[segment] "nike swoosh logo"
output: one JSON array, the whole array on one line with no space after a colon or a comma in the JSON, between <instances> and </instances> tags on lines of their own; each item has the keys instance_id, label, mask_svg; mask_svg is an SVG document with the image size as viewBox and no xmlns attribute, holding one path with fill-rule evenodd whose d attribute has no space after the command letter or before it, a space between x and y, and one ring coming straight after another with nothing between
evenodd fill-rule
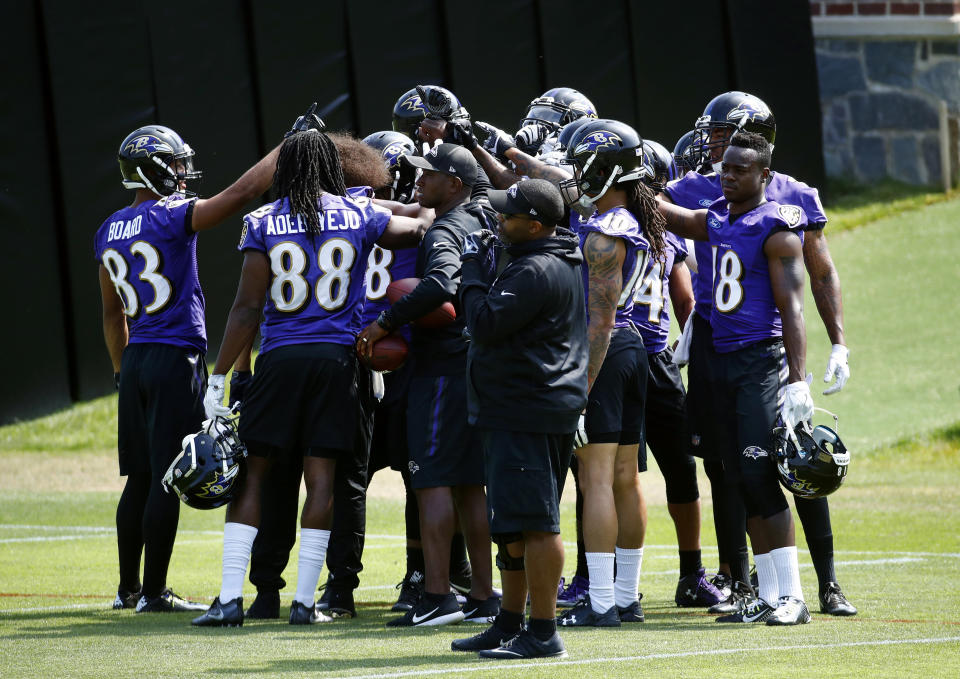
<instances>
[{"instance_id":1,"label":"nike swoosh logo","mask_svg":"<svg viewBox=\"0 0 960 679\"><path fill-rule=\"evenodd\" d=\"M480 609L476 608L469 611L470 612L465 612L464 615L465 618L470 618Z\"/></svg>"},{"instance_id":2,"label":"nike swoosh logo","mask_svg":"<svg viewBox=\"0 0 960 679\"><path fill-rule=\"evenodd\" d=\"M501 296L516 296L514 293L510 292L503 290L505 291L501 291Z\"/></svg>"},{"instance_id":3,"label":"nike swoosh logo","mask_svg":"<svg viewBox=\"0 0 960 679\"><path fill-rule=\"evenodd\" d=\"M426 614L422 616L417 616L415 613L412 617L412 623L415 625L425 620L431 616L439 610L439 607L436 607L430 611Z\"/></svg>"},{"instance_id":4,"label":"nike swoosh logo","mask_svg":"<svg viewBox=\"0 0 960 679\"><path fill-rule=\"evenodd\" d=\"M753 622L758 620L769 614L770 612L767 608L762 608L751 614L749 611L745 611L743 615L744 621L749 622Z\"/></svg>"}]
</instances>

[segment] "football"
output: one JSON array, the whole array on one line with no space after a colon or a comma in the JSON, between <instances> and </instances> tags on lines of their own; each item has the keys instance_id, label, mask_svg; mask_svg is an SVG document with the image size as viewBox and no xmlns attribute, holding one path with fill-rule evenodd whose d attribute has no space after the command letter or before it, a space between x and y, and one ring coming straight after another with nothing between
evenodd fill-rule
<instances>
[{"instance_id":1,"label":"football","mask_svg":"<svg viewBox=\"0 0 960 679\"><path fill-rule=\"evenodd\" d=\"M456 318L456 311L452 303L448 301L427 314L413 321L415 325L425 328L442 328L454 322ZM420 282L419 278L412 277L394 281L388 286L386 294L392 304L402 297L410 293Z\"/></svg>"},{"instance_id":2,"label":"football","mask_svg":"<svg viewBox=\"0 0 960 679\"><path fill-rule=\"evenodd\" d=\"M391 333L374 344L372 356L369 361L360 356L361 362L372 370L381 371L393 371L399 369L403 364L408 354L408 345L404 338L396 333Z\"/></svg>"}]
</instances>

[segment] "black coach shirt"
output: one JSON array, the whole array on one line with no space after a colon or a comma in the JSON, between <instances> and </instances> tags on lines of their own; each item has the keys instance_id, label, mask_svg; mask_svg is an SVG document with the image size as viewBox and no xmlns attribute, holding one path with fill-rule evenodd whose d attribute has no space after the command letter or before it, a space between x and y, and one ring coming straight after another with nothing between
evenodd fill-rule
<instances>
[{"instance_id":1,"label":"black coach shirt","mask_svg":"<svg viewBox=\"0 0 960 679\"><path fill-rule=\"evenodd\" d=\"M588 343L584 291L581 275L582 258L578 239L568 230L558 227L556 235L506 248L511 260L490 286L485 281L482 266L475 258L463 262L460 298L471 340L467 368L469 422L478 426L516 431L568 434L576 430L579 416L587 402Z\"/></svg>"}]
</instances>

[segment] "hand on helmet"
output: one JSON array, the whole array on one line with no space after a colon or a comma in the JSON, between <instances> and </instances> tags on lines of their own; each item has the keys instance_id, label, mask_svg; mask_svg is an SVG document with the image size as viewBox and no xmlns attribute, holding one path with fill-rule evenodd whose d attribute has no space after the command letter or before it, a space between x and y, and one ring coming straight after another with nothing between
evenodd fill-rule
<instances>
[{"instance_id":1,"label":"hand on helmet","mask_svg":"<svg viewBox=\"0 0 960 679\"><path fill-rule=\"evenodd\" d=\"M513 138L507 133L487 123L477 121L475 125L485 137L483 143L483 148L495 156L503 156L507 149L518 147Z\"/></svg>"},{"instance_id":2,"label":"hand on helmet","mask_svg":"<svg viewBox=\"0 0 960 679\"><path fill-rule=\"evenodd\" d=\"M841 391L850 376L850 369L848 363L849 351L844 345L834 344L832 347L826 370L823 379L823 383L828 383L835 379L834 384L823 391L823 395L829 395Z\"/></svg>"},{"instance_id":3,"label":"hand on helmet","mask_svg":"<svg viewBox=\"0 0 960 679\"><path fill-rule=\"evenodd\" d=\"M478 146L478 142L473 132L471 121L462 119L447 123L445 134L444 141L462 146L468 150L471 151Z\"/></svg>"},{"instance_id":4,"label":"hand on helmet","mask_svg":"<svg viewBox=\"0 0 960 679\"><path fill-rule=\"evenodd\" d=\"M304 132L312 130L319 132L323 132L326 128L325 124L314 112L317 107L316 101L310 105L305 113L297 118L289 131L284 136L285 139L290 136L299 132Z\"/></svg>"},{"instance_id":5,"label":"hand on helmet","mask_svg":"<svg viewBox=\"0 0 960 679\"><path fill-rule=\"evenodd\" d=\"M208 419L214 419L219 416L224 417L231 415L232 411L229 407L223 405L223 401L225 394L225 375L219 374L214 374L209 377L207 391L203 401L205 414Z\"/></svg>"},{"instance_id":6,"label":"hand on helmet","mask_svg":"<svg viewBox=\"0 0 960 679\"><path fill-rule=\"evenodd\" d=\"M515 143L520 150L529 155L535 155L539 150L541 146L550 134L550 129L544 125L537 123L533 123L524 126L515 134Z\"/></svg>"},{"instance_id":7,"label":"hand on helmet","mask_svg":"<svg viewBox=\"0 0 960 679\"><path fill-rule=\"evenodd\" d=\"M795 427L801 423L809 423L814 413L814 406L808 382L803 380L788 384L784 390L784 399L781 409L780 415L789 437L796 442Z\"/></svg>"}]
</instances>

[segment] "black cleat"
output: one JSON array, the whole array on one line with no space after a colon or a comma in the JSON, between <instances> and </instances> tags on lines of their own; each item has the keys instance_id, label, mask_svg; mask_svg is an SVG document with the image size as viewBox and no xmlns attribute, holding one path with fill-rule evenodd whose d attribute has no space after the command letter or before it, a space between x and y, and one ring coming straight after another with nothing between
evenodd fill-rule
<instances>
[{"instance_id":1,"label":"black cleat","mask_svg":"<svg viewBox=\"0 0 960 679\"><path fill-rule=\"evenodd\" d=\"M712 606L708 609L708 613L719 615L723 615L735 613L741 609L755 594L744 583L738 582L734 582L730 588L730 594L722 601Z\"/></svg>"},{"instance_id":2,"label":"black cleat","mask_svg":"<svg viewBox=\"0 0 960 679\"><path fill-rule=\"evenodd\" d=\"M528 630L524 629L497 648L479 651L479 658L500 659L560 658L568 656L560 636L555 632L549 640L541 641Z\"/></svg>"},{"instance_id":3,"label":"black cleat","mask_svg":"<svg viewBox=\"0 0 960 679\"><path fill-rule=\"evenodd\" d=\"M719 589L706 578L705 570L701 567L697 572L679 579L675 594L675 603L681 607L709 607L717 604L723 600L724 596Z\"/></svg>"},{"instance_id":4,"label":"black cleat","mask_svg":"<svg viewBox=\"0 0 960 679\"><path fill-rule=\"evenodd\" d=\"M633 602L626 607L617 606L617 612L621 623L640 623L644 622L645 618L640 602L642 595L639 595L638 600Z\"/></svg>"},{"instance_id":5,"label":"black cleat","mask_svg":"<svg viewBox=\"0 0 960 679\"><path fill-rule=\"evenodd\" d=\"M463 622L486 624L492 623L494 618L499 614L501 601L499 597L492 596L485 600L474 599L468 595L461 609L464 615Z\"/></svg>"},{"instance_id":6,"label":"black cleat","mask_svg":"<svg viewBox=\"0 0 960 679\"><path fill-rule=\"evenodd\" d=\"M455 651L470 651L474 652L483 650L496 648L515 636L519 630L510 632L503 631L495 623L482 632L472 637L454 640L451 644L451 649Z\"/></svg>"},{"instance_id":7,"label":"black cleat","mask_svg":"<svg viewBox=\"0 0 960 679\"><path fill-rule=\"evenodd\" d=\"M322 595L317 605L317 610L326 611L329 616L333 618L345 617L348 618L355 618L357 616L352 589L343 589L324 586Z\"/></svg>"},{"instance_id":8,"label":"black cleat","mask_svg":"<svg viewBox=\"0 0 960 679\"><path fill-rule=\"evenodd\" d=\"M425 595L420 598L416 605L402 616L389 621L386 626L395 627L420 626L436 626L461 622L464 616L456 599L456 595L451 592L441 598L438 603L431 603L427 600L435 601L435 599Z\"/></svg>"},{"instance_id":9,"label":"black cleat","mask_svg":"<svg viewBox=\"0 0 960 679\"><path fill-rule=\"evenodd\" d=\"M737 611L729 614L718 617L715 621L723 623L758 623L767 621L773 614L776 609L764 600L759 598L753 598L748 600L744 600Z\"/></svg>"},{"instance_id":10,"label":"black cleat","mask_svg":"<svg viewBox=\"0 0 960 679\"><path fill-rule=\"evenodd\" d=\"M114 601L112 605L113 610L132 609L136 608L138 602L141 597L139 589L136 591L127 590L121 587L118 590Z\"/></svg>"},{"instance_id":11,"label":"black cleat","mask_svg":"<svg viewBox=\"0 0 960 679\"><path fill-rule=\"evenodd\" d=\"M194 612L207 610L206 604L188 601L177 595L171 589L165 588L158 597L149 598L145 596L141 596L136 605L136 613L154 612Z\"/></svg>"},{"instance_id":12,"label":"black cleat","mask_svg":"<svg viewBox=\"0 0 960 679\"><path fill-rule=\"evenodd\" d=\"M597 613L592 608L589 595L579 603L557 617L557 626L562 627L577 626L600 627L620 627L621 622L616 605L612 606L603 613Z\"/></svg>"},{"instance_id":13,"label":"black cleat","mask_svg":"<svg viewBox=\"0 0 960 679\"><path fill-rule=\"evenodd\" d=\"M710 578L710 582L720 593L724 600L730 596L734 582L730 576L722 572L718 572Z\"/></svg>"},{"instance_id":14,"label":"black cleat","mask_svg":"<svg viewBox=\"0 0 960 679\"><path fill-rule=\"evenodd\" d=\"M829 615L838 616L852 616L857 614L857 609L847 600L838 583L834 582L828 582L821 590L819 595L820 607L821 612Z\"/></svg>"},{"instance_id":15,"label":"black cleat","mask_svg":"<svg viewBox=\"0 0 960 679\"><path fill-rule=\"evenodd\" d=\"M424 579L424 574L420 571L415 570L406 575L404 579L396 587L400 592L398 599L391 609L394 612L410 611L417 603L423 591Z\"/></svg>"},{"instance_id":16,"label":"black cleat","mask_svg":"<svg viewBox=\"0 0 960 679\"><path fill-rule=\"evenodd\" d=\"M810 623L811 617L804 601L790 596L784 596L779 599L779 604L775 611L766 621L766 625L777 626L789 626Z\"/></svg>"},{"instance_id":17,"label":"black cleat","mask_svg":"<svg viewBox=\"0 0 960 679\"><path fill-rule=\"evenodd\" d=\"M245 617L252 619L280 619L280 596L279 591L273 590L258 590L255 600L246 612Z\"/></svg>"},{"instance_id":18,"label":"black cleat","mask_svg":"<svg viewBox=\"0 0 960 679\"><path fill-rule=\"evenodd\" d=\"M294 600L291 604L289 620L289 625L307 625L332 622L333 618L318 610L316 606L309 607L298 601Z\"/></svg>"},{"instance_id":19,"label":"black cleat","mask_svg":"<svg viewBox=\"0 0 960 679\"><path fill-rule=\"evenodd\" d=\"M204 614L192 620L191 625L196 626L219 627L238 627L243 625L244 617L242 596L230 601L225 604L221 604L218 596Z\"/></svg>"}]
</instances>

